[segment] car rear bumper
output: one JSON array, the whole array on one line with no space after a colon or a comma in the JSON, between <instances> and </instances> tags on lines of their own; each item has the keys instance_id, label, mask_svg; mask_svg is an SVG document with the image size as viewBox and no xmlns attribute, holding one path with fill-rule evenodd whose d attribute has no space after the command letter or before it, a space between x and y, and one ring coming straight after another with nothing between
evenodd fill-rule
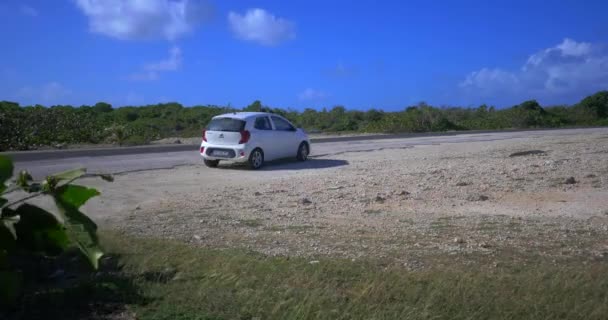
<instances>
[{"instance_id":1,"label":"car rear bumper","mask_svg":"<svg viewBox=\"0 0 608 320\"><path fill-rule=\"evenodd\" d=\"M248 161L250 151L246 144L232 146L203 143L200 147L199 152L204 159L211 160L223 160L237 162L244 162Z\"/></svg>"}]
</instances>

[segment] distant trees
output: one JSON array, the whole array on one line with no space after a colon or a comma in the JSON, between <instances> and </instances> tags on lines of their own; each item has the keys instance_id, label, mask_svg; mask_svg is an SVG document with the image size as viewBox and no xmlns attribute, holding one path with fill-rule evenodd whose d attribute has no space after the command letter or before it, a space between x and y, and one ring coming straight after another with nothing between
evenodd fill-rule
<instances>
[{"instance_id":1,"label":"distant trees","mask_svg":"<svg viewBox=\"0 0 608 320\"><path fill-rule=\"evenodd\" d=\"M260 101L259 100L255 100L253 103L243 109L243 111L252 112L262 112L263 107Z\"/></svg>"},{"instance_id":2,"label":"distant trees","mask_svg":"<svg viewBox=\"0 0 608 320\"><path fill-rule=\"evenodd\" d=\"M112 105L104 102L98 102L92 107L94 111L102 113L108 112L112 112L113 110Z\"/></svg>"},{"instance_id":3,"label":"distant trees","mask_svg":"<svg viewBox=\"0 0 608 320\"><path fill-rule=\"evenodd\" d=\"M588 111L592 112L596 118L604 118L608 117L608 91L601 91L585 98L579 103L579 107Z\"/></svg>"},{"instance_id":4,"label":"distant trees","mask_svg":"<svg viewBox=\"0 0 608 320\"><path fill-rule=\"evenodd\" d=\"M55 146L59 144L80 144L114 143L119 145L140 144L167 137L192 137L200 135L201 130L213 116L227 112L240 111L233 108L209 105L186 107L174 102L137 107L131 106L116 108L106 102L99 102L92 106L53 106L49 108L38 105L21 107L18 103L0 100L0 151L36 149L42 146ZM476 130L597 125L608 125L608 91L601 91L584 99L576 105L543 107L535 100L526 101L510 108L498 109L484 104L476 108L444 107L440 108L431 106L423 102L396 112L387 112L373 108L366 111L348 110L343 106L335 106L330 109L324 108L320 111L309 108L299 111L264 106L258 99L241 111L262 111L275 113L286 117L295 124L311 132L417 132L459 130Z\"/></svg>"}]
</instances>

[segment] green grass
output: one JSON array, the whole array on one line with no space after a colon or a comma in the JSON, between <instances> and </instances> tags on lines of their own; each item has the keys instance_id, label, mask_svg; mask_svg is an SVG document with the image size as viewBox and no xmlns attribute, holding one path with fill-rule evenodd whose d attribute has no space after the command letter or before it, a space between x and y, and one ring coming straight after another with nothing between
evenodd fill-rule
<instances>
[{"instance_id":1,"label":"green grass","mask_svg":"<svg viewBox=\"0 0 608 320\"><path fill-rule=\"evenodd\" d=\"M245 219L239 221L240 223L241 224L245 226L255 228L259 227L263 225L263 222L259 219Z\"/></svg>"},{"instance_id":2,"label":"green grass","mask_svg":"<svg viewBox=\"0 0 608 320\"><path fill-rule=\"evenodd\" d=\"M311 230L316 229L322 229L325 227L321 226L316 227L312 225L291 225L283 226L273 225L266 229L269 231L288 231L299 232Z\"/></svg>"},{"instance_id":3,"label":"green grass","mask_svg":"<svg viewBox=\"0 0 608 320\"><path fill-rule=\"evenodd\" d=\"M60 308L61 312L83 305L104 306L108 305L143 319L605 319L608 309L608 262L598 261L584 264L573 261L557 265L540 257L528 257L525 263L507 256L502 259L479 260L476 264L456 262L452 257L437 255L440 262L420 271L409 271L400 266L387 264L370 258L353 261L345 259L315 258L320 263L310 264L310 259L275 257L240 251L207 249L163 240L126 238L115 233L103 233L101 239L105 249L120 268L119 272L103 272L94 281L66 291L65 295L74 299L71 305L53 295L53 303L37 303L38 312L53 315L43 308ZM500 262L499 267L493 267L494 262Z\"/></svg>"},{"instance_id":4,"label":"green grass","mask_svg":"<svg viewBox=\"0 0 608 320\"><path fill-rule=\"evenodd\" d=\"M499 222L495 221L483 221L477 224L477 230L482 231L489 232L499 230L505 226Z\"/></svg>"}]
</instances>

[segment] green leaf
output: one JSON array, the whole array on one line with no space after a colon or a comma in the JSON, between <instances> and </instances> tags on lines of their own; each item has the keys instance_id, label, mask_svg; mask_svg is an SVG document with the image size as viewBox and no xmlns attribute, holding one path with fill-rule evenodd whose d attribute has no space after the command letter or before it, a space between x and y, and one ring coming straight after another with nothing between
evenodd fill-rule
<instances>
[{"instance_id":1,"label":"green leaf","mask_svg":"<svg viewBox=\"0 0 608 320\"><path fill-rule=\"evenodd\" d=\"M1 155L0 156L0 192L4 191L6 188L5 182L10 178L12 177L14 167L11 159L5 156Z\"/></svg>"},{"instance_id":2,"label":"green leaf","mask_svg":"<svg viewBox=\"0 0 608 320\"><path fill-rule=\"evenodd\" d=\"M20 272L12 271L0 271L0 290L0 306L12 306L20 295L22 289L23 277Z\"/></svg>"},{"instance_id":3,"label":"green leaf","mask_svg":"<svg viewBox=\"0 0 608 320\"><path fill-rule=\"evenodd\" d=\"M84 186L68 184L60 187L54 192L63 202L67 203L76 208L79 208L91 198L100 194L96 189L84 187Z\"/></svg>"},{"instance_id":4,"label":"green leaf","mask_svg":"<svg viewBox=\"0 0 608 320\"><path fill-rule=\"evenodd\" d=\"M93 268L97 269L99 260L103 254L99 246L97 235L96 233L97 227L95 223L78 209L83 204L92 197L99 194L97 190L75 185L65 185L56 190L53 194L55 201L63 216L66 230L69 237L78 247L83 254L87 257Z\"/></svg>"},{"instance_id":5,"label":"green leaf","mask_svg":"<svg viewBox=\"0 0 608 320\"><path fill-rule=\"evenodd\" d=\"M17 237L16 243L18 247L35 252L42 252L48 255L58 255L69 246L70 241L64 227L57 219L54 215L39 207L28 204L23 204L17 208L16 212L19 216L19 220L14 226Z\"/></svg>"},{"instance_id":6,"label":"green leaf","mask_svg":"<svg viewBox=\"0 0 608 320\"><path fill-rule=\"evenodd\" d=\"M45 178L41 185L41 190L44 192L51 192L55 191L55 189L58 183L58 179L56 177L52 176L49 176Z\"/></svg>"},{"instance_id":7,"label":"green leaf","mask_svg":"<svg viewBox=\"0 0 608 320\"><path fill-rule=\"evenodd\" d=\"M32 177L28 171L22 170L19 174L16 181L18 186L25 189L28 189L29 185L29 182L32 181Z\"/></svg>"},{"instance_id":8,"label":"green leaf","mask_svg":"<svg viewBox=\"0 0 608 320\"><path fill-rule=\"evenodd\" d=\"M55 178L57 181L68 180L73 180L81 177L86 174L86 169L82 168L77 168L79 169L74 169L54 174L51 177Z\"/></svg>"}]
</instances>

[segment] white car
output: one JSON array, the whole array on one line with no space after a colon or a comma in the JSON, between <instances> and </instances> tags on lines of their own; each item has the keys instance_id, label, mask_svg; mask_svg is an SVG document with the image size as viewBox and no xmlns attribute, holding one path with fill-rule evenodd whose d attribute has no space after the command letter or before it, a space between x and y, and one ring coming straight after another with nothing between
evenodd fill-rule
<instances>
[{"instance_id":1,"label":"white car","mask_svg":"<svg viewBox=\"0 0 608 320\"><path fill-rule=\"evenodd\" d=\"M257 112L239 112L220 115L213 117L202 133L202 142L200 148L200 153L208 167L217 167L218 163L225 160L233 162L248 162L250 168L255 169L262 167L265 161L293 157L300 161L306 160L310 152L310 144L308 136L303 130L297 128L286 119L276 114Z\"/></svg>"}]
</instances>

